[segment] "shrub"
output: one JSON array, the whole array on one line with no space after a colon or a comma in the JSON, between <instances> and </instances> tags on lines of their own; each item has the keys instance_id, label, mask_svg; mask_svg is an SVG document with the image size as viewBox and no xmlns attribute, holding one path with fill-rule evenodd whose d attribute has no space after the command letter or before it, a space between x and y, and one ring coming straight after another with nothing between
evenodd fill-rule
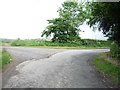
<instances>
[{"instance_id":1,"label":"shrub","mask_svg":"<svg viewBox=\"0 0 120 90\"><path fill-rule=\"evenodd\" d=\"M111 55L113 58L118 58L116 59L120 60L120 48L116 42L115 41L113 42L112 43L110 47L110 51Z\"/></svg>"}]
</instances>

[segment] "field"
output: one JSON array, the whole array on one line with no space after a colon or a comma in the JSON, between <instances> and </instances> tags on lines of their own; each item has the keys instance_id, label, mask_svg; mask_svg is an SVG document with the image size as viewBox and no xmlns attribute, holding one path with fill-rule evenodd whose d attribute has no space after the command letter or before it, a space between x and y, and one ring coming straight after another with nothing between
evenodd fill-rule
<instances>
[{"instance_id":1,"label":"field","mask_svg":"<svg viewBox=\"0 0 120 90\"><path fill-rule=\"evenodd\" d=\"M49 47L47 48L51 47L60 48L58 47L62 48L60 47L67 48L109 48L110 42L104 40L100 40L86 39L82 39L76 42L62 43L48 41L36 39L37 40L16 40L11 43L11 46L25 46L32 47L30 46L35 47L41 47L39 46L44 47Z\"/></svg>"}]
</instances>

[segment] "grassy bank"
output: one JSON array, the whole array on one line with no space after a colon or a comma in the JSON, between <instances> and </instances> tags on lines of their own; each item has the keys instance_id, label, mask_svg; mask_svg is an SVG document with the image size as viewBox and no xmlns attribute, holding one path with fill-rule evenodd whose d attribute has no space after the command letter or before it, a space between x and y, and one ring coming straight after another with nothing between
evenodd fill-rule
<instances>
[{"instance_id":1,"label":"grassy bank","mask_svg":"<svg viewBox=\"0 0 120 90\"><path fill-rule=\"evenodd\" d=\"M100 71L105 73L108 77L112 79L113 82L116 82L120 84L120 69L118 61L117 63L113 62L116 61L109 56L105 56L108 54L106 53L102 53L100 54L99 55L95 57L93 61L95 65Z\"/></svg>"},{"instance_id":2,"label":"grassy bank","mask_svg":"<svg viewBox=\"0 0 120 90\"><path fill-rule=\"evenodd\" d=\"M34 40L16 40L11 43L12 46L20 46L35 47L43 47L54 48L52 47L59 48L77 48L75 49L82 48L99 48L97 47L102 48L109 48L109 44L110 46L109 42L102 40L97 40L87 39L83 39L75 42L63 43L61 43L48 41Z\"/></svg>"},{"instance_id":3,"label":"grassy bank","mask_svg":"<svg viewBox=\"0 0 120 90\"><path fill-rule=\"evenodd\" d=\"M4 68L5 65L9 63L10 63L10 59L12 59L12 58L9 52L8 52L4 49L3 49L1 54L3 54L1 56L3 57L0 57L0 63L1 63L0 67L3 68Z\"/></svg>"}]
</instances>

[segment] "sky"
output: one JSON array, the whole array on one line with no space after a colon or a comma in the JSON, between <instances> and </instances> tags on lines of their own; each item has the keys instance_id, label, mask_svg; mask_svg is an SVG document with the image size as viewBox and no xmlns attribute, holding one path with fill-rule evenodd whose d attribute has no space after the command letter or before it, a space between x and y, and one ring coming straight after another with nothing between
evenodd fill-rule
<instances>
[{"instance_id":1,"label":"sky","mask_svg":"<svg viewBox=\"0 0 120 90\"><path fill-rule=\"evenodd\" d=\"M59 14L57 12L58 8L62 6L61 5L65 0L0 0L0 34L0 38L4 38L15 39L19 38L24 39L30 39L41 38L41 32L45 29L48 24L47 20L59 17ZM108 39L103 36L102 32L97 32L99 31L93 32L92 30L88 25L84 24L81 27L80 25L80 29L86 31L79 34L81 38L94 39Z\"/></svg>"}]
</instances>

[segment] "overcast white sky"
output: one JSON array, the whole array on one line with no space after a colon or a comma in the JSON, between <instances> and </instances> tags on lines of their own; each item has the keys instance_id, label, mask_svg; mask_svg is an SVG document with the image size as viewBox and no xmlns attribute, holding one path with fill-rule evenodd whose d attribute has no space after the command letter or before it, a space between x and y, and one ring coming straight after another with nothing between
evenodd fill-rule
<instances>
[{"instance_id":1,"label":"overcast white sky","mask_svg":"<svg viewBox=\"0 0 120 90\"><path fill-rule=\"evenodd\" d=\"M56 12L61 5L65 0L0 0L0 38L6 38L15 39L19 38L24 39L29 39L40 38L42 30L43 31L47 25L47 21L46 20L58 17L58 13ZM81 29L85 31L86 32L81 33L81 37L83 38L98 39L106 39L101 32L95 31L97 32L93 32L92 29L90 29L88 25L85 24L81 26Z\"/></svg>"}]
</instances>

